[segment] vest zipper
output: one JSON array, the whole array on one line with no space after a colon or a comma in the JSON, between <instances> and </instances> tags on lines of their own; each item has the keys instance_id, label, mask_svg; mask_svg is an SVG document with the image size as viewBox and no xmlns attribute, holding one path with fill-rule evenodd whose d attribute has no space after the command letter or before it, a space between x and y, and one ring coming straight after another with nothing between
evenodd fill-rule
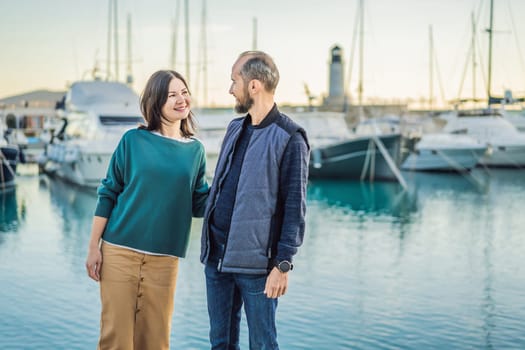
<instances>
[{"instance_id":1,"label":"vest zipper","mask_svg":"<svg viewBox=\"0 0 525 350\"><path fill-rule=\"evenodd\" d=\"M237 134L232 146L232 150L228 156L227 161L227 172L225 171L219 181L218 186L218 190L217 195L214 202L214 209L219 197L222 190L222 185L224 180L226 176L226 173L230 171L231 164L233 159L233 155L235 154L237 143L241 134L244 130L244 126L241 126L241 131ZM217 266L217 270L222 273L223 262L227 247L231 224L231 221L228 229L228 233L226 234L223 252L220 258ZM235 201L234 204L235 207Z\"/></svg>"}]
</instances>

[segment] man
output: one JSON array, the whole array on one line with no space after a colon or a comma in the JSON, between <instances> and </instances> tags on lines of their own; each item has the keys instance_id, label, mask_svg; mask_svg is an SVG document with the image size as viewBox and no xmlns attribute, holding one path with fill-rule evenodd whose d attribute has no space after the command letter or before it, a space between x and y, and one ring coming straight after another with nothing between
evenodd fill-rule
<instances>
[{"instance_id":1,"label":"man","mask_svg":"<svg viewBox=\"0 0 525 350\"><path fill-rule=\"evenodd\" d=\"M239 333L242 305L244 305L249 331L250 349L278 349L275 321L277 298L285 294L288 287L288 275L293 268L292 259L303 240L305 225L306 193L309 153L309 147L305 131L284 114L280 113L274 101L274 95L279 79L279 72L272 58L264 52L250 51L241 54L232 67L230 92L236 99L235 112L248 114L231 122L224 137L204 218L202 239L201 260L205 265L208 308L210 320L210 340L212 349L239 349Z\"/></svg>"}]
</instances>

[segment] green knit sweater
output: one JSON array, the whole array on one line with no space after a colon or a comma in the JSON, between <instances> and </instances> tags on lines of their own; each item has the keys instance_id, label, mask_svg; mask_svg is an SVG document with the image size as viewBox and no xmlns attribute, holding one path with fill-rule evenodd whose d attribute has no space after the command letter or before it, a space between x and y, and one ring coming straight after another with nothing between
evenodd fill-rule
<instances>
[{"instance_id":1,"label":"green knit sweater","mask_svg":"<svg viewBox=\"0 0 525 350\"><path fill-rule=\"evenodd\" d=\"M205 154L203 145L197 140L183 142L163 137L141 129L133 129L124 134L111 159L106 176L98 190L98 200L94 216L109 218L102 238L107 242L152 253L184 257L188 247L192 216L202 217L208 192L208 185L205 175Z\"/></svg>"}]
</instances>

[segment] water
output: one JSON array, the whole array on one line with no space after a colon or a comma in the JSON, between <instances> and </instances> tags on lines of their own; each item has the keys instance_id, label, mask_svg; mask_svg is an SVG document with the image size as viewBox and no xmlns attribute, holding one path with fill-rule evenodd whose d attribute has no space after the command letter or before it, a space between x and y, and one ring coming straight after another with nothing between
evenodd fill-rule
<instances>
[{"instance_id":1,"label":"water","mask_svg":"<svg viewBox=\"0 0 525 350\"><path fill-rule=\"evenodd\" d=\"M475 170L475 179L454 175L405 174L410 189L405 193L394 183L363 184L352 182L317 181L309 184L308 199L307 236L296 260L288 294L280 300L277 317L281 349L525 349L525 269L523 265L525 246L525 170L491 170L491 177L482 170ZM0 196L0 349L95 349L98 335L100 305L97 284L88 278L83 266L96 197L93 192L86 192L44 176L28 175L19 177L17 190ZM188 257L181 262L172 331L172 349L206 349L208 326L205 298L203 267L198 261L201 220L194 223ZM244 324L241 348L247 349L247 332Z\"/></svg>"}]
</instances>

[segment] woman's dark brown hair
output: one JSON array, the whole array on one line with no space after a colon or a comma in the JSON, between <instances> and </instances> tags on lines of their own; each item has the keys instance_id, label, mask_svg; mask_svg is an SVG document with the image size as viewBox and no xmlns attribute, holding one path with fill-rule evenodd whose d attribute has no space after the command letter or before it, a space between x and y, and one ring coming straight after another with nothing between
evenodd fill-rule
<instances>
[{"instance_id":1,"label":"woman's dark brown hair","mask_svg":"<svg viewBox=\"0 0 525 350\"><path fill-rule=\"evenodd\" d=\"M140 108L147 125L141 125L139 128L151 131L160 131L163 117L162 113L162 109L168 99L169 85L172 79L176 78L182 81L190 94L188 85L182 75L175 71L171 70L159 70L150 77L142 93L140 101ZM196 126L192 111L191 111L186 119L181 120L180 130L183 137L190 137L195 134Z\"/></svg>"}]
</instances>

